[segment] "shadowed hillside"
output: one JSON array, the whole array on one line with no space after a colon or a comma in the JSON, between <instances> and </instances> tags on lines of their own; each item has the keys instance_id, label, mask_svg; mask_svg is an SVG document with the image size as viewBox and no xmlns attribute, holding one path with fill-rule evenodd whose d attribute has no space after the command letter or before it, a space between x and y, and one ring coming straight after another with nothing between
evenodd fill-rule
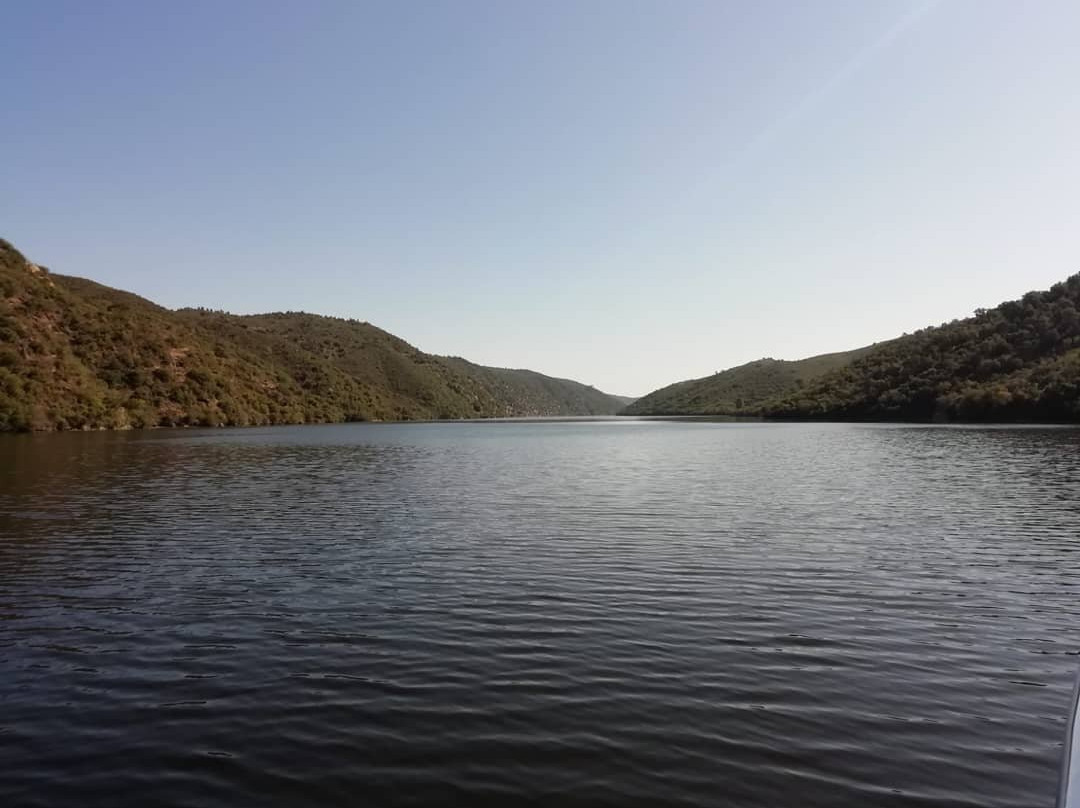
<instances>
[{"instance_id":1,"label":"shadowed hillside","mask_svg":"<svg viewBox=\"0 0 1080 808\"><path fill-rule=\"evenodd\" d=\"M624 415L755 415L770 418L839 420L1080 422L1080 275L1075 275L1046 291L1034 292L963 319L847 353L828 354L798 361L760 360L700 379L676 383L651 393L623 410Z\"/></svg>"},{"instance_id":2,"label":"shadowed hillside","mask_svg":"<svg viewBox=\"0 0 1080 808\"><path fill-rule=\"evenodd\" d=\"M977 311L974 317L922 330L882 345L866 355L800 389L766 404L764 414L780 418L971 421L1040 421L1073 422L1080 420L1080 273L1046 291L1028 293L1020 300L1006 302L992 309Z\"/></svg>"},{"instance_id":3,"label":"shadowed hillside","mask_svg":"<svg viewBox=\"0 0 1080 808\"><path fill-rule=\"evenodd\" d=\"M560 414L615 415L624 405L624 398L600 392L593 387L569 380L551 377L527 369L509 369L480 366L459 357L445 357L442 361L473 379L495 399L506 402L517 414L544 415L554 412Z\"/></svg>"},{"instance_id":4,"label":"shadowed hillside","mask_svg":"<svg viewBox=\"0 0 1080 808\"><path fill-rule=\"evenodd\" d=\"M584 385L524 371L504 371L426 354L368 323L297 313L239 316L203 310L170 311L140 297L79 278L56 275L27 261L10 243L0 240L0 430L116 428L189 425L231 425L538 415L582 415L617 412L623 402Z\"/></svg>"},{"instance_id":5,"label":"shadowed hillside","mask_svg":"<svg viewBox=\"0 0 1080 808\"><path fill-rule=\"evenodd\" d=\"M648 394L625 408L621 413L627 415L753 415L758 413L762 404L768 400L797 389L808 382L866 353L870 347L848 352L827 354L796 361L761 359L702 378L675 383Z\"/></svg>"}]
</instances>

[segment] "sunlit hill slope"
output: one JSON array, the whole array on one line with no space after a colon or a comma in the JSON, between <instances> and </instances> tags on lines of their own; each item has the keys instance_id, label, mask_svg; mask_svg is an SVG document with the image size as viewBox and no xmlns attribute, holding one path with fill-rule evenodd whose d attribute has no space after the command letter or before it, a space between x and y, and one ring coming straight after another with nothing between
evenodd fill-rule
<instances>
[{"instance_id":1,"label":"sunlit hill slope","mask_svg":"<svg viewBox=\"0 0 1080 808\"><path fill-rule=\"evenodd\" d=\"M626 402L583 384L527 371L481 367L460 359L429 355L369 323L298 313L239 316L205 310L169 310L137 296L79 278L56 275L27 261L11 244L0 239L0 430L38 430L203 425L241 425L348 421L613 414Z\"/></svg>"}]
</instances>

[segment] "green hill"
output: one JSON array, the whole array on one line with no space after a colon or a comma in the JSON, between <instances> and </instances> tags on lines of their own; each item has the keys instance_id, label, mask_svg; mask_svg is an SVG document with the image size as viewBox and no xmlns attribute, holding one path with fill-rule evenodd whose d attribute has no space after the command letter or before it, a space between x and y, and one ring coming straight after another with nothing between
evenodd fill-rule
<instances>
[{"instance_id":1,"label":"green hill","mask_svg":"<svg viewBox=\"0 0 1080 808\"><path fill-rule=\"evenodd\" d=\"M622 397L610 395L574 381L547 376L531 370L496 368L477 365L459 357L443 357L442 361L478 383L489 395L509 406L513 413L538 416L550 414L615 415L626 403Z\"/></svg>"},{"instance_id":2,"label":"green hill","mask_svg":"<svg viewBox=\"0 0 1080 808\"><path fill-rule=\"evenodd\" d=\"M621 411L628 415L754 415L780 419L933 421L987 422L992 421L1080 422L1080 275L1075 275L1047 291L1027 293L1021 300L1006 302L993 309L976 311L976 315L851 352L828 354L797 361L762 359L700 379L680 382L652 392Z\"/></svg>"},{"instance_id":3,"label":"green hill","mask_svg":"<svg viewBox=\"0 0 1080 808\"><path fill-rule=\"evenodd\" d=\"M977 311L973 317L926 329L882 345L854 361L764 405L762 414L776 418L855 420L1021 421L1080 422L1080 273L1046 291L1030 293L992 309Z\"/></svg>"},{"instance_id":4,"label":"green hill","mask_svg":"<svg viewBox=\"0 0 1080 808\"><path fill-rule=\"evenodd\" d=\"M236 344L248 344L252 350L272 350L278 361L294 367L289 349L306 358L317 357L370 390L378 410L388 418L455 418L614 414L622 405L621 400L578 382L550 377L532 371L500 369L477 365L459 358L437 356L424 353L399 338L365 322L294 312L241 316L190 308L177 313L189 321Z\"/></svg>"},{"instance_id":5,"label":"green hill","mask_svg":"<svg viewBox=\"0 0 1080 808\"><path fill-rule=\"evenodd\" d=\"M529 372L485 368L460 360L429 355L368 323L297 313L239 316L203 310L171 311L137 296L86 280L53 274L28 262L12 245L0 239L0 430L116 428L185 425L233 425L536 415L578 415L615 413L623 401L581 384Z\"/></svg>"},{"instance_id":6,"label":"green hill","mask_svg":"<svg viewBox=\"0 0 1080 808\"><path fill-rule=\"evenodd\" d=\"M647 395L626 407L621 414L632 415L756 415L764 402L795 390L816 378L848 363L873 349L863 348L854 351L826 354L795 361L778 360L770 358L755 361L702 378L675 383Z\"/></svg>"}]
</instances>

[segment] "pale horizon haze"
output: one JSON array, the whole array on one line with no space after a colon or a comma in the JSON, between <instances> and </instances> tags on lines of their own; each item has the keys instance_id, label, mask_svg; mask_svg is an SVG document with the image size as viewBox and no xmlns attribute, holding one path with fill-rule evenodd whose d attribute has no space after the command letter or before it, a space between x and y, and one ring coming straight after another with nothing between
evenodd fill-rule
<instances>
[{"instance_id":1,"label":"pale horizon haze","mask_svg":"<svg viewBox=\"0 0 1080 808\"><path fill-rule=\"evenodd\" d=\"M821 0L817 2L329 2L0 2L6 43L0 57L3 175L0 234L42 266L134 292L168 307L203 306L244 313L293 309L366 320L430 352L574 379L629 396L767 356L790 359L853 348L949 320L1061 281L1080 267L1080 2L1060 0Z\"/></svg>"}]
</instances>

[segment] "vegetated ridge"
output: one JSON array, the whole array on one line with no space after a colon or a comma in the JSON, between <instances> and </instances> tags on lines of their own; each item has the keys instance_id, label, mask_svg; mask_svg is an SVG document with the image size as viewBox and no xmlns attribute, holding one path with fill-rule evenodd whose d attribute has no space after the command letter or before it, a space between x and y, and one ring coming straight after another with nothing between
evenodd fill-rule
<instances>
[{"instance_id":1,"label":"vegetated ridge","mask_svg":"<svg viewBox=\"0 0 1080 808\"><path fill-rule=\"evenodd\" d=\"M767 417L808 419L1000 422L1080 422L1080 273L1046 291L1033 291L989 310L978 309L973 317L922 330L891 341L802 387L768 402L761 410Z\"/></svg>"},{"instance_id":2,"label":"vegetated ridge","mask_svg":"<svg viewBox=\"0 0 1080 808\"><path fill-rule=\"evenodd\" d=\"M0 430L33 430L273 424L353 421L612 414L625 402L586 385L529 371L488 368L459 359L429 355L369 323L300 313L241 316L200 309L172 311L132 294L79 278L56 275L27 261L10 243L0 239Z\"/></svg>"},{"instance_id":3,"label":"vegetated ridge","mask_svg":"<svg viewBox=\"0 0 1080 808\"><path fill-rule=\"evenodd\" d=\"M1079 273L1045 291L1035 291L991 309L978 309L972 317L933 327L852 352L819 356L797 362L761 360L699 380L678 383L651 393L623 411L627 414L731 414L786 419L994 422L1080 422L1080 277Z\"/></svg>"},{"instance_id":4,"label":"vegetated ridge","mask_svg":"<svg viewBox=\"0 0 1080 808\"><path fill-rule=\"evenodd\" d=\"M679 382L657 390L639 399L624 409L622 415L756 415L764 402L799 387L829 371L842 366L870 350L873 346L853 351L827 354L796 361L779 360L771 358L761 359L702 378Z\"/></svg>"}]
</instances>

